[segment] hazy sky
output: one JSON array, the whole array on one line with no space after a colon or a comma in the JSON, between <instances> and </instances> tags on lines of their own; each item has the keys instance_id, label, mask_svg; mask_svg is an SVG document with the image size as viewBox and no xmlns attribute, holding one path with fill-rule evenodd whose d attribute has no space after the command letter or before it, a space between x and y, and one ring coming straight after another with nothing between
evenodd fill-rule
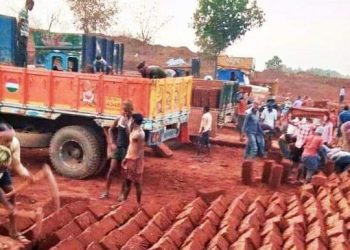
<instances>
[{"instance_id":1,"label":"hazy sky","mask_svg":"<svg viewBox=\"0 0 350 250\"><path fill-rule=\"evenodd\" d=\"M350 0L258 0L258 4L262 7L266 14L266 21L262 27L251 31L242 39L226 50L228 55L255 57L258 70L263 70L266 61L277 54L287 66L295 68L307 68L316 67L336 70L344 74L350 74L350 65L348 61L350 57L350 21L349 14ZM197 50L194 41L194 32L191 27L193 13L197 5L197 0L159 0L160 5L158 9L161 18L167 18L172 17L168 23L157 35L155 43L174 46L186 46L193 50ZM31 22L41 26L45 29L49 14L56 10L61 8L61 24L54 27L54 31L76 32L72 22L73 15L63 0L35 0L36 4L31 15ZM119 0L120 12L118 24L112 30L121 33L133 33L137 25L133 18L133 12L143 3L153 2L153 0ZM24 0L0 0L0 14L15 15L16 11L24 4Z\"/></svg>"}]
</instances>

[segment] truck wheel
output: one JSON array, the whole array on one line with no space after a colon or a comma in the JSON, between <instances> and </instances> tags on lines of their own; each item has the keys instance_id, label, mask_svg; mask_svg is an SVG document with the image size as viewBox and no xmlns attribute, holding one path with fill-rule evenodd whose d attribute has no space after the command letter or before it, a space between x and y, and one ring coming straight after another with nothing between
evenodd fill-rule
<instances>
[{"instance_id":1,"label":"truck wheel","mask_svg":"<svg viewBox=\"0 0 350 250\"><path fill-rule=\"evenodd\" d=\"M96 134L92 132L90 128L81 126L69 126L61 129L56 132L51 141L49 151L50 158L56 171L60 174L67 177L78 179L84 179L94 174L100 166L102 152L99 141Z\"/></svg>"},{"instance_id":2,"label":"truck wheel","mask_svg":"<svg viewBox=\"0 0 350 250\"><path fill-rule=\"evenodd\" d=\"M100 151L101 153L100 164L93 175L100 175L104 173L106 169L107 166L110 166L106 163L108 162L110 163L107 158L107 143L105 137L105 136L101 130L101 133L100 133L94 129L89 127L90 132L98 139Z\"/></svg>"}]
</instances>

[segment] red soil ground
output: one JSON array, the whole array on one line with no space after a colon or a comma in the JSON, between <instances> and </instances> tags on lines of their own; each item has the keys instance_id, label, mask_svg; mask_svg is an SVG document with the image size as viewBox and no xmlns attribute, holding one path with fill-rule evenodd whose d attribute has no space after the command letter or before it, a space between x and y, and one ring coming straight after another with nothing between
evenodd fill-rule
<instances>
[{"instance_id":1,"label":"red soil ground","mask_svg":"<svg viewBox=\"0 0 350 250\"><path fill-rule=\"evenodd\" d=\"M238 195L247 190L251 191L252 196L257 196L263 194L272 194L274 191L264 184L259 181L250 187L243 185L241 181L241 166L243 159L243 149L218 146L212 146L212 155L207 158L200 158L196 157L194 146L188 145L184 145L181 149L174 151L174 156L168 159L164 158L159 158L152 156L146 157L143 190L143 203L147 203L151 201L164 205L171 200L176 199L180 199L184 201L191 201L195 196L197 190L205 188L219 188L225 190L227 195L233 197ZM74 180L56 175L59 186L62 195L69 196L77 196L98 199L100 193L104 190L105 182L103 176L96 177L88 180ZM44 180L29 188L18 196L19 207L25 209L43 204L50 196L48 192L48 186ZM38 171L43 163L48 162L47 152L44 150L23 150L23 161L30 171L34 173ZM111 191L111 198L100 203L114 203L121 186L121 177L116 176ZM263 162L259 160L255 163L254 170L254 177L261 178L262 166ZM289 194L295 191L296 187L289 185L281 187L280 192ZM133 189L129 198L133 203L135 200L135 194ZM18 177L14 178L15 185L18 185L22 180Z\"/></svg>"}]
</instances>

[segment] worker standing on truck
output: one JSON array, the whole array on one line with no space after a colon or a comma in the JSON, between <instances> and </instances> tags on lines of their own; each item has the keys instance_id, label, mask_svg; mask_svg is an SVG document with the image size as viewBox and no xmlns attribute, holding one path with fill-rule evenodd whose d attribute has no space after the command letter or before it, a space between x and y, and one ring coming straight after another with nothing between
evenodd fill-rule
<instances>
[{"instance_id":1,"label":"worker standing on truck","mask_svg":"<svg viewBox=\"0 0 350 250\"><path fill-rule=\"evenodd\" d=\"M112 179L112 175L116 168L120 173L122 161L124 160L128 148L129 142L129 136L131 129L131 118L133 110L133 104L129 101L125 101L122 108L123 112L122 116L116 119L113 124L108 130L109 142L111 142L111 164L107 175L106 186L106 191L101 194L100 198L103 199L108 198L110 190Z\"/></svg>"},{"instance_id":2,"label":"worker standing on truck","mask_svg":"<svg viewBox=\"0 0 350 250\"><path fill-rule=\"evenodd\" d=\"M121 202L127 200L131 187L132 182L135 186L136 190L136 195L138 204L141 205L142 187L142 183L144 167L144 155L145 137L145 133L141 126L143 121L143 117L140 113L136 113L132 115L132 131L129 138L129 146L125 158L122 163L122 168L124 179L120 195L117 201Z\"/></svg>"},{"instance_id":3,"label":"worker standing on truck","mask_svg":"<svg viewBox=\"0 0 350 250\"><path fill-rule=\"evenodd\" d=\"M11 237L15 239L20 241L25 244L30 243L27 239L17 231L16 227L15 218L15 213L16 199L15 194L8 198L4 194L13 191L12 178L11 180L10 170L12 170L21 176L33 181L33 177L27 169L22 165L20 157L20 144L18 140L15 136L15 133L13 129L9 124L5 123L0 123L0 153L2 156L6 153L8 157L2 158L0 164L0 202L10 211L9 218L9 233Z\"/></svg>"},{"instance_id":4,"label":"worker standing on truck","mask_svg":"<svg viewBox=\"0 0 350 250\"><path fill-rule=\"evenodd\" d=\"M166 73L163 69L158 66L146 66L145 61L144 61L138 65L137 68L139 72L144 78L157 79L165 78L167 77Z\"/></svg>"},{"instance_id":5,"label":"worker standing on truck","mask_svg":"<svg viewBox=\"0 0 350 250\"><path fill-rule=\"evenodd\" d=\"M97 55L96 58L93 63L94 73L103 72L107 72L108 66L108 64L105 59L103 59L101 55Z\"/></svg>"},{"instance_id":6,"label":"worker standing on truck","mask_svg":"<svg viewBox=\"0 0 350 250\"><path fill-rule=\"evenodd\" d=\"M29 18L28 11L32 10L34 6L34 0L26 0L25 6L19 13L18 19L17 38L17 45L16 66L21 67L26 67L27 65L27 48L29 33Z\"/></svg>"}]
</instances>

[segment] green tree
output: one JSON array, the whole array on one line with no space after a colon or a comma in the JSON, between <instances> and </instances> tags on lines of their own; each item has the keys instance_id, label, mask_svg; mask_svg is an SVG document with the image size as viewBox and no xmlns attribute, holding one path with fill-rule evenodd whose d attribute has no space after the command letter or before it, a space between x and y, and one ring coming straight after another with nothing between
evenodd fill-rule
<instances>
[{"instance_id":1,"label":"green tree","mask_svg":"<svg viewBox=\"0 0 350 250\"><path fill-rule=\"evenodd\" d=\"M258 7L256 0L251 1L249 0L199 0L199 6L194 15L194 23L193 25L197 39L196 42L203 52L210 55L217 55L244 35L254 27L259 27L265 22L263 10Z\"/></svg>"},{"instance_id":2,"label":"green tree","mask_svg":"<svg viewBox=\"0 0 350 250\"><path fill-rule=\"evenodd\" d=\"M111 26L113 25L113 21L118 11L117 4L117 0L67 0L71 10L73 11L75 20L75 24L79 29L83 30L85 34L89 33L104 32Z\"/></svg>"},{"instance_id":3,"label":"green tree","mask_svg":"<svg viewBox=\"0 0 350 250\"><path fill-rule=\"evenodd\" d=\"M266 69L275 70L281 71L284 65L283 66L282 61L278 56L274 56L273 58L269 60L265 63Z\"/></svg>"}]
</instances>

